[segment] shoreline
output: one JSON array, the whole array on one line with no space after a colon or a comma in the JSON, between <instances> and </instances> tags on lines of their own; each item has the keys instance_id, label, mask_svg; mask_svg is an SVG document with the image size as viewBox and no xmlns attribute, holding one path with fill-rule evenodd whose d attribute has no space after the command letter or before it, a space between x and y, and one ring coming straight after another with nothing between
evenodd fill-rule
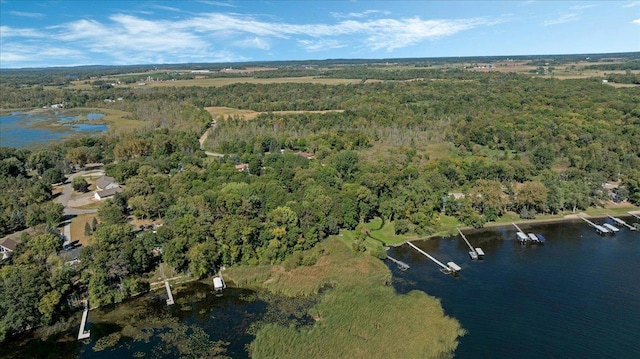
<instances>
[{"instance_id":1,"label":"shoreline","mask_svg":"<svg viewBox=\"0 0 640 359\"><path fill-rule=\"evenodd\" d=\"M511 226L515 223L517 225L558 223L563 222L567 222L579 219L578 215L588 219L597 219L608 218L608 215L617 216L630 216L633 214L640 215L640 210L635 207L626 207L622 209L631 209L621 214L611 210L611 213L603 214L589 214L583 211L575 213L566 214L561 217L552 218L524 219L519 218L511 222L489 222L480 228L475 228L471 226L464 226L458 227L460 230L474 232L480 231L484 229L507 226ZM411 242L425 240L429 240L445 238L451 238L450 233L445 233L443 231L435 234L420 238L408 238L406 242ZM385 245L388 247L398 247L405 243L401 243L390 245Z\"/></svg>"}]
</instances>

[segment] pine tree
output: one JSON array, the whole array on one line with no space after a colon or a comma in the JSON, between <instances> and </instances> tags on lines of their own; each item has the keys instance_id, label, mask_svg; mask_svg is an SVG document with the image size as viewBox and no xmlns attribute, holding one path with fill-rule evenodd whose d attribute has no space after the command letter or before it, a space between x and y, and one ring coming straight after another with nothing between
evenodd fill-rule
<instances>
[{"instance_id":1,"label":"pine tree","mask_svg":"<svg viewBox=\"0 0 640 359\"><path fill-rule=\"evenodd\" d=\"M84 230L84 234L88 236L89 235L91 234L92 230L90 225L87 221L85 224Z\"/></svg>"}]
</instances>

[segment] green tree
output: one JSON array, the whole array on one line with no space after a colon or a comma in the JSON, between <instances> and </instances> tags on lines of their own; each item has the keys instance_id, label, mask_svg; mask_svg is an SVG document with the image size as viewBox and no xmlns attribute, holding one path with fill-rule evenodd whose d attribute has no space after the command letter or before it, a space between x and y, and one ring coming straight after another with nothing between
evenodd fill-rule
<instances>
[{"instance_id":1,"label":"green tree","mask_svg":"<svg viewBox=\"0 0 640 359\"><path fill-rule=\"evenodd\" d=\"M89 187L89 183L81 176L76 176L78 177L73 178L72 183L71 183L74 190L80 192L87 192Z\"/></svg>"}]
</instances>

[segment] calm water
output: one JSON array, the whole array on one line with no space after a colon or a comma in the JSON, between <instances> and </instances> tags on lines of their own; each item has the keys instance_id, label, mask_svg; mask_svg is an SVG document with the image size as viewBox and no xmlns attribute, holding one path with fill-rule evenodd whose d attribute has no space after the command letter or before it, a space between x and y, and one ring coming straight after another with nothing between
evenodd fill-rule
<instances>
[{"instance_id":1,"label":"calm water","mask_svg":"<svg viewBox=\"0 0 640 359\"><path fill-rule=\"evenodd\" d=\"M70 123L79 119L79 117L65 115L61 113L28 114L21 112L15 112L9 115L0 116L0 146L21 148L34 145L38 145L57 140L75 133L99 133L107 131L107 125L103 124L80 123L78 124ZM98 120L104 117L104 114L98 113L90 113L85 116L88 121ZM48 122L56 123L62 126L43 126Z\"/></svg>"},{"instance_id":2,"label":"calm water","mask_svg":"<svg viewBox=\"0 0 640 359\"><path fill-rule=\"evenodd\" d=\"M599 236L583 221L556 224L521 226L524 231L543 234L547 240L546 246L522 246L515 241L515 229L511 226L465 233L471 244L484 250L486 259L475 262L468 257L468 248L460 237L416 243L421 248L443 262L453 261L463 268L457 278L440 273L436 265L407 245L390 250L390 255L408 263L412 267L403 273L390 263L394 276L394 286L401 292L419 289L439 298L447 314L458 319L469 333L460 340L456 358L640 358L640 233L624 229L615 236Z\"/></svg>"},{"instance_id":3,"label":"calm water","mask_svg":"<svg viewBox=\"0 0 640 359\"><path fill-rule=\"evenodd\" d=\"M192 351L218 347L224 350L223 354L233 358L249 358L247 347L251 342L260 323L275 322L291 325L310 325L313 321L305 312L318 301L312 298L288 299L281 297L253 292L245 289L226 288L222 297L215 295L212 285L195 282L172 288L176 305L166 306L166 292L162 289L113 306L90 311L87 328L92 332L89 340L77 341L81 313L77 314L73 327L43 341L31 332L13 340L0 350L0 359L15 358L61 359L72 358L130 358L134 357L155 358L180 358L190 354L197 357L210 357L206 355L197 355Z\"/></svg>"}]
</instances>

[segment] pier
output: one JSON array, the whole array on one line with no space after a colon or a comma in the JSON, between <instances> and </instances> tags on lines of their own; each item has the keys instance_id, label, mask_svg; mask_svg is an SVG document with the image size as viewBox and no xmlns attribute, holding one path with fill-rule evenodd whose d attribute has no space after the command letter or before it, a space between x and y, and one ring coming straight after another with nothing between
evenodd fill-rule
<instances>
[{"instance_id":1,"label":"pier","mask_svg":"<svg viewBox=\"0 0 640 359\"><path fill-rule=\"evenodd\" d=\"M612 232L608 229L602 226L596 224L581 216L578 216L578 218L579 218L586 222L595 228L596 232L600 233L601 234L607 234Z\"/></svg>"},{"instance_id":2,"label":"pier","mask_svg":"<svg viewBox=\"0 0 640 359\"><path fill-rule=\"evenodd\" d=\"M628 212L629 214L637 219L640 219L640 216L630 212Z\"/></svg>"},{"instance_id":3,"label":"pier","mask_svg":"<svg viewBox=\"0 0 640 359\"><path fill-rule=\"evenodd\" d=\"M513 223L511 224L516 228L518 232L517 233L518 241L522 244L544 244L545 240L541 235L537 235L533 233L529 233L527 234L523 231L521 229L517 224Z\"/></svg>"},{"instance_id":4,"label":"pier","mask_svg":"<svg viewBox=\"0 0 640 359\"><path fill-rule=\"evenodd\" d=\"M402 261L396 259L392 257L387 255L387 257L386 258L393 262L397 265L400 270L404 271L410 268L410 266L406 263Z\"/></svg>"},{"instance_id":5,"label":"pier","mask_svg":"<svg viewBox=\"0 0 640 359\"><path fill-rule=\"evenodd\" d=\"M86 324L88 316L89 307L88 305L88 301L84 300L84 310L82 316L81 322L78 335L78 340L81 340L86 339L90 337L90 331L85 329Z\"/></svg>"},{"instance_id":6,"label":"pier","mask_svg":"<svg viewBox=\"0 0 640 359\"><path fill-rule=\"evenodd\" d=\"M608 215L608 217L618 224L626 227L633 231L636 231L637 229L629 224L627 224L624 220Z\"/></svg>"},{"instance_id":7,"label":"pier","mask_svg":"<svg viewBox=\"0 0 640 359\"><path fill-rule=\"evenodd\" d=\"M603 226L604 227L608 229L612 232L614 233L619 232L619 228L616 227L608 223L604 223Z\"/></svg>"},{"instance_id":8,"label":"pier","mask_svg":"<svg viewBox=\"0 0 640 359\"><path fill-rule=\"evenodd\" d=\"M453 262L448 262L447 265L444 264L433 257L416 246L410 242L405 242L414 249L428 258L440 266L442 271L446 273L452 273L454 274L460 271L462 269L458 265Z\"/></svg>"},{"instance_id":9,"label":"pier","mask_svg":"<svg viewBox=\"0 0 640 359\"><path fill-rule=\"evenodd\" d=\"M527 235L514 223L511 224L518 230L517 235L519 242L523 244L527 242L529 239Z\"/></svg>"},{"instance_id":10,"label":"pier","mask_svg":"<svg viewBox=\"0 0 640 359\"><path fill-rule=\"evenodd\" d=\"M175 304L174 300L169 283L167 280L164 281L167 293L168 299L166 300L167 306Z\"/></svg>"},{"instance_id":11,"label":"pier","mask_svg":"<svg viewBox=\"0 0 640 359\"><path fill-rule=\"evenodd\" d=\"M461 236L470 249L470 250L469 254L473 261L474 260L481 259L484 255L484 253L481 248L474 248L469 242L465 236L458 227L457 229L458 231Z\"/></svg>"}]
</instances>

